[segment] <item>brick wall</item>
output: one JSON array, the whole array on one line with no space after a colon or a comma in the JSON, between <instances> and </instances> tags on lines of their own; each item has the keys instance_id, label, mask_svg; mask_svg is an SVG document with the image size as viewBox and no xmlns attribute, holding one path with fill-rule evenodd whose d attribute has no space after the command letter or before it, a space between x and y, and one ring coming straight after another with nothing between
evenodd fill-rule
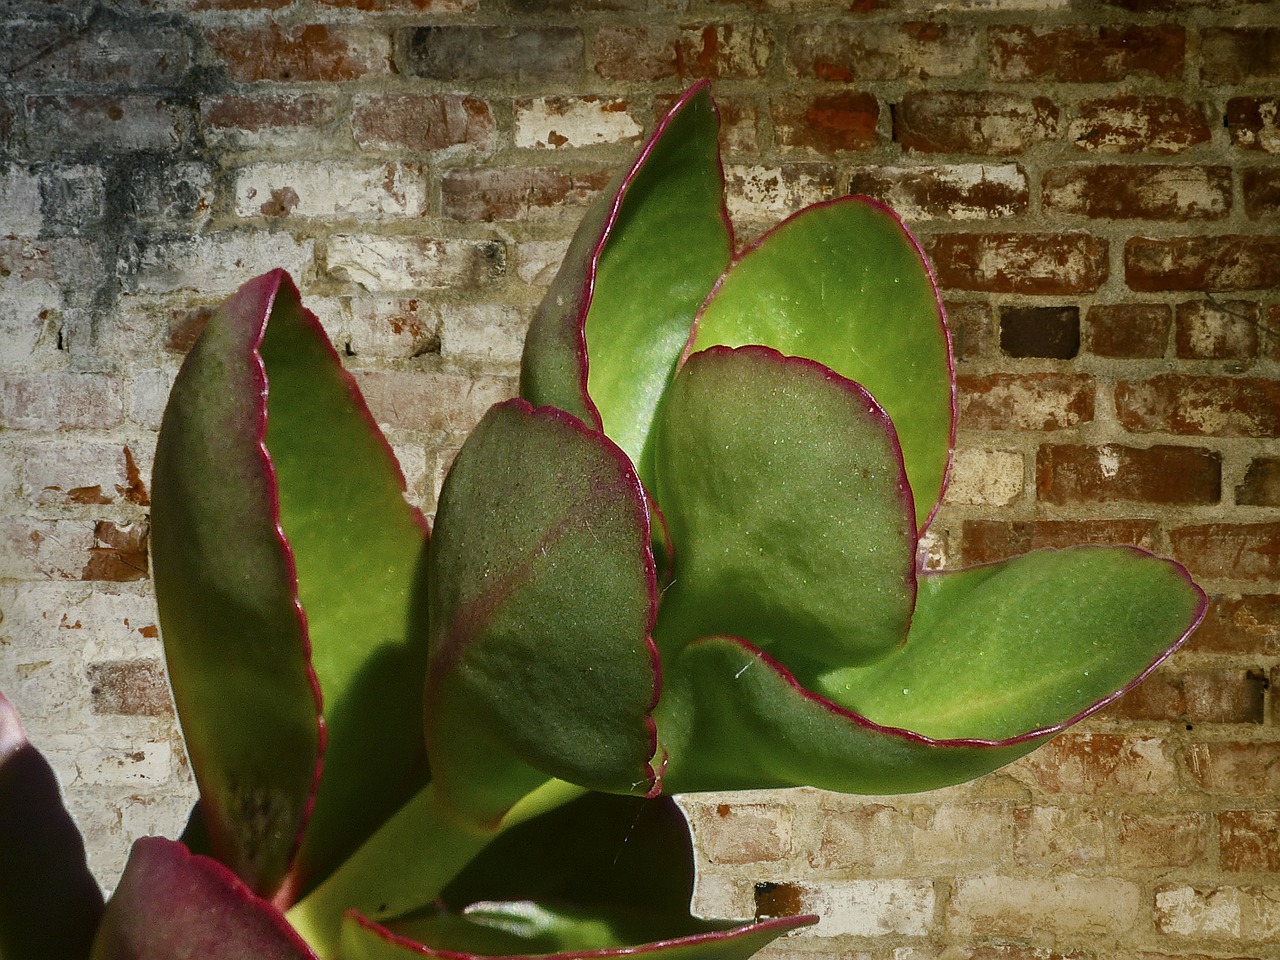
<instances>
[{"instance_id":1,"label":"brick wall","mask_svg":"<svg viewBox=\"0 0 1280 960\"><path fill-rule=\"evenodd\" d=\"M427 509L452 452L488 404L511 393L523 329L585 204L634 149L672 95L698 77L713 77L722 107L731 203L745 239L800 205L851 189L883 197L903 211L933 257L956 331L961 421L954 483L931 544L935 561L953 566L1073 541L1134 542L1183 560L1215 597L1208 621L1188 647L1128 698L1030 758L970 786L906 798L852 798L805 791L689 798L705 868L698 897L706 909L816 909L824 924L774 952L894 960L1280 958L1280 717L1271 685L1280 672L1280 5L1271 0L565 0L13 0L0 33L0 681L57 767L104 879L114 876L133 835L176 829L192 792L165 685L147 576L148 475L155 432L170 379L211 305L267 267L287 266L349 360Z\"/></svg>"}]
</instances>

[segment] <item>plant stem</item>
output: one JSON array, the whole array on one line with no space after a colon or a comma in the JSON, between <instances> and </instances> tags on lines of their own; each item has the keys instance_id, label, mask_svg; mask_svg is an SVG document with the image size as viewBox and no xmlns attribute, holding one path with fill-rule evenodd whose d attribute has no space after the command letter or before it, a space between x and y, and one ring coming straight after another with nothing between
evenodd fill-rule
<instances>
[{"instance_id":1,"label":"plant stem","mask_svg":"<svg viewBox=\"0 0 1280 960\"><path fill-rule=\"evenodd\" d=\"M456 820L439 805L431 783L418 792L332 874L285 914L289 922L320 958L336 957L344 912L354 909L374 921L398 916L433 901L450 880L490 842L506 830L560 806L586 792L584 788L552 778L522 798L500 821L489 828Z\"/></svg>"}]
</instances>

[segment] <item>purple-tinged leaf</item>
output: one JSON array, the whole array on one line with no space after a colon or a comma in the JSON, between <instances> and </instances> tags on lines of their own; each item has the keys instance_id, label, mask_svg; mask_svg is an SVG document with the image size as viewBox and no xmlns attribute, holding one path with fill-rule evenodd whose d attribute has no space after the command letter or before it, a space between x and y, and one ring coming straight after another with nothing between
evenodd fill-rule
<instances>
[{"instance_id":1,"label":"purple-tinged leaf","mask_svg":"<svg viewBox=\"0 0 1280 960\"><path fill-rule=\"evenodd\" d=\"M431 662L426 691L426 730L434 785L443 806L464 820L491 826L522 796L551 776L609 792L648 792L655 787L655 732L650 714L657 697L657 660L650 634L657 609L647 500L630 462L615 445L568 414L516 400L492 408L461 449L441 492L427 574L431 630Z\"/></svg>"},{"instance_id":2,"label":"purple-tinged leaf","mask_svg":"<svg viewBox=\"0 0 1280 960\"><path fill-rule=\"evenodd\" d=\"M698 637L714 634L740 635L786 662L810 660L832 666L864 662L883 656L905 640L915 592L915 529L912 503L893 426L863 388L817 363L756 346L733 349L718 347L690 356L676 376L662 410L656 434L657 498L663 507L674 545L672 583L663 595L656 636L666 657Z\"/></svg>"},{"instance_id":3,"label":"purple-tinged leaf","mask_svg":"<svg viewBox=\"0 0 1280 960\"><path fill-rule=\"evenodd\" d=\"M560 270L533 319L526 342L521 374L521 395L536 405L554 405L605 431L632 459L646 485L651 478L649 433L660 400L687 339L695 312L732 255L733 239L723 196L723 179L718 150L718 117L705 82L688 89L661 121L630 169L598 199L581 223Z\"/></svg>"},{"instance_id":4,"label":"purple-tinged leaf","mask_svg":"<svg viewBox=\"0 0 1280 960\"><path fill-rule=\"evenodd\" d=\"M216 860L190 853L179 843L155 836L136 840L122 878L108 904L93 949L92 960L317 960L312 952L270 903L254 895L234 874Z\"/></svg>"},{"instance_id":5,"label":"purple-tinged leaf","mask_svg":"<svg viewBox=\"0 0 1280 960\"><path fill-rule=\"evenodd\" d=\"M102 893L87 866L83 839L63 804L58 784L51 766L29 741L13 704L0 692L0 956L8 960L82 960L87 959L103 908Z\"/></svg>"}]
</instances>

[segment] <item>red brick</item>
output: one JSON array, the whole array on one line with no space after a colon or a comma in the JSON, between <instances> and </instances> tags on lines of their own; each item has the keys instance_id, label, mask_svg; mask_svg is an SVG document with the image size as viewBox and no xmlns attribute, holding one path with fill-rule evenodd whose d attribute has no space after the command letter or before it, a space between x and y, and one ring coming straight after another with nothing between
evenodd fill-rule
<instances>
[{"instance_id":1,"label":"red brick","mask_svg":"<svg viewBox=\"0 0 1280 960\"><path fill-rule=\"evenodd\" d=\"M1072 359L1078 354L1080 343L1079 307L1073 306L1001 306L1000 311L1000 344L1003 355L1018 358Z\"/></svg>"},{"instance_id":2,"label":"red brick","mask_svg":"<svg viewBox=\"0 0 1280 960\"><path fill-rule=\"evenodd\" d=\"M1217 818L1219 830L1219 865L1222 870L1233 872L1259 872L1280 873L1280 810L1238 810L1219 813Z\"/></svg>"},{"instance_id":3,"label":"red brick","mask_svg":"<svg viewBox=\"0 0 1280 960\"><path fill-rule=\"evenodd\" d=\"M1094 519L1090 520L1041 520L1029 521L965 520L962 527L963 561L967 566L1001 560L1046 547L1061 548L1079 544L1134 545L1147 549L1154 548L1157 526L1154 520L1119 520Z\"/></svg>"},{"instance_id":4,"label":"red brick","mask_svg":"<svg viewBox=\"0 0 1280 960\"><path fill-rule=\"evenodd\" d=\"M1209 83L1236 84L1251 81L1280 79L1280 27L1271 26L1227 27L1210 27L1202 32L1201 73L1203 80Z\"/></svg>"},{"instance_id":5,"label":"red brick","mask_svg":"<svg viewBox=\"0 0 1280 960\"><path fill-rule=\"evenodd\" d=\"M453 82L577 82L582 74L584 58L584 39L579 27L557 25L480 26L462 24L418 27L401 36L402 71L410 76Z\"/></svg>"},{"instance_id":6,"label":"red brick","mask_svg":"<svg viewBox=\"0 0 1280 960\"><path fill-rule=\"evenodd\" d=\"M1258 167L1245 169L1242 173L1242 185L1244 205L1247 216L1253 219L1273 219L1280 218L1280 167Z\"/></svg>"},{"instance_id":7,"label":"red brick","mask_svg":"<svg viewBox=\"0 0 1280 960\"><path fill-rule=\"evenodd\" d=\"M239 10L278 9L288 6L294 0L239 0L193 0L191 8L196 11L214 10L221 11Z\"/></svg>"},{"instance_id":8,"label":"red brick","mask_svg":"<svg viewBox=\"0 0 1280 960\"><path fill-rule=\"evenodd\" d=\"M1159 238L1135 237L1127 241L1125 249L1125 281L1131 289L1140 291L1183 290L1203 291L1264 290L1280 287L1280 236L1260 235L1200 235L1185 237Z\"/></svg>"},{"instance_id":9,"label":"red brick","mask_svg":"<svg viewBox=\"0 0 1280 960\"><path fill-rule=\"evenodd\" d=\"M1106 240L1084 233L1037 234L1027 233L944 233L929 238L925 245L941 287L995 293L1015 293L1031 295L1063 295L1093 292L1106 281L1108 273L1108 245Z\"/></svg>"},{"instance_id":10,"label":"red brick","mask_svg":"<svg viewBox=\"0 0 1280 960\"><path fill-rule=\"evenodd\" d=\"M957 378L958 419L962 429L975 430L1019 429L1040 431L1069 428L1092 420L1094 415L1094 383L1090 376L1082 374L1036 373L1021 374L998 373L986 375L962 375Z\"/></svg>"},{"instance_id":11,"label":"red brick","mask_svg":"<svg viewBox=\"0 0 1280 960\"><path fill-rule=\"evenodd\" d=\"M162 661L148 657L128 660L113 660L94 663L88 667L88 679L91 685L90 696L94 713L127 716L170 716L173 712L165 668Z\"/></svg>"},{"instance_id":12,"label":"red brick","mask_svg":"<svg viewBox=\"0 0 1280 960\"><path fill-rule=\"evenodd\" d=\"M120 582L135 581L148 578L148 560L149 528L147 524L140 522L129 525L119 525L110 521L98 521L94 529L94 546L90 548L90 555L81 574L81 579Z\"/></svg>"},{"instance_id":13,"label":"red brick","mask_svg":"<svg viewBox=\"0 0 1280 960\"><path fill-rule=\"evenodd\" d=\"M1186 37L1184 27L1172 25L1091 26L1074 24L1064 25L993 27L988 30L990 73L997 80L1033 80L1081 83L1109 83L1140 76L1176 81L1182 76L1185 61Z\"/></svg>"},{"instance_id":14,"label":"red brick","mask_svg":"<svg viewBox=\"0 0 1280 960\"><path fill-rule=\"evenodd\" d=\"M1231 301L1197 300L1178 304L1175 310L1176 333L1175 338L1177 356L1186 359L1249 359L1256 356L1258 348L1258 331L1262 324L1259 305L1255 302L1238 300Z\"/></svg>"},{"instance_id":15,"label":"red brick","mask_svg":"<svg viewBox=\"0 0 1280 960\"><path fill-rule=\"evenodd\" d=\"M1040 501L1057 504L1132 501L1170 506L1213 504L1219 502L1221 491L1221 455L1212 451L1188 447L1161 445L1139 448L1111 444L1104 446L1042 444L1038 450L1036 476L1037 496Z\"/></svg>"},{"instance_id":16,"label":"red brick","mask_svg":"<svg viewBox=\"0 0 1280 960\"><path fill-rule=\"evenodd\" d=\"M1098 356L1118 358L1156 358L1165 356L1172 324L1172 310L1168 305L1152 303L1122 303L1118 304L1098 304L1090 307L1086 315L1085 350Z\"/></svg>"},{"instance_id":17,"label":"red brick","mask_svg":"<svg viewBox=\"0 0 1280 960\"><path fill-rule=\"evenodd\" d=\"M81 373L0 374L0 427L12 429L54 430L99 429L118 425L123 419L123 384L119 379L105 374Z\"/></svg>"},{"instance_id":18,"label":"red brick","mask_svg":"<svg viewBox=\"0 0 1280 960\"><path fill-rule=\"evenodd\" d=\"M1280 594L1252 594L1216 596L1212 598L1204 620L1193 634L1184 652L1223 654L1237 654L1251 657L1280 655Z\"/></svg>"},{"instance_id":19,"label":"red brick","mask_svg":"<svg viewBox=\"0 0 1280 960\"><path fill-rule=\"evenodd\" d=\"M932 21L895 23L846 18L832 22L798 24L788 41L788 58L793 69L801 79L812 78L843 83L873 80L916 79L959 75L978 67L979 36L975 28L965 25Z\"/></svg>"},{"instance_id":20,"label":"red brick","mask_svg":"<svg viewBox=\"0 0 1280 960\"><path fill-rule=\"evenodd\" d=\"M444 94L392 93L358 98L353 106L352 124L356 142L362 147L389 150L437 150L464 144L480 147L489 146L494 136L497 124L487 101L468 96Z\"/></svg>"},{"instance_id":21,"label":"red brick","mask_svg":"<svg viewBox=\"0 0 1280 960\"><path fill-rule=\"evenodd\" d=\"M827 94L778 96L772 99L771 110L776 137L780 146L791 148L809 148L821 154L868 149L876 144L879 107L877 99L871 94L847 91Z\"/></svg>"},{"instance_id":22,"label":"red brick","mask_svg":"<svg viewBox=\"0 0 1280 960\"><path fill-rule=\"evenodd\" d=\"M1032 754L1018 761L1015 766L1041 789L1049 793L1143 795L1165 794L1177 785L1177 773L1170 746L1163 739L1151 737L1130 737L1119 734L1096 734L1066 733L1052 740Z\"/></svg>"},{"instance_id":23,"label":"red brick","mask_svg":"<svg viewBox=\"0 0 1280 960\"><path fill-rule=\"evenodd\" d=\"M1123 94L1110 97L1081 101L1076 108L1076 117L1068 126L1067 139L1081 149L1125 153L1142 152L1172 154L1209 142L1211 134L1205 108L1174 97L1154 95Z\"/></svg>"},{"instance_id":24,"label":"red brick","mask_svg":"<svg viewBox=\"0 0 1280 960\"><path fill-rule=\"evenodd\" d=\"M1242 149L1261 150L1270 153L1280 153L1280 97L1240 96L1227 100L1225 120L1233 145Z\"/></svg>"},{"instance_id":25,"label":"red brick","mask_svg":"<svg viewBox=\"0 0 1280 960\"><path fill-rule=\"evenodd\" d=\"M909 841L910 821L905 813L891 806L879 803L869 803L857 798L832 798L823 807L820 835L816 848L808 849L807 858L810 866L819 870L846 870L872 868L889 868L901 866L905 859Z\"/></svg>"},{"instance_id":26,"label":"red brick","mask_svg":"<svg viewBox=\"0 0 1280 960\"><path fill-rule=\"evenodd\" d=\"M240 143L310 141L339 119L340 111L333 97L306 93L264 93L252 95L228 94L213 97L201 103L201 125L207 135Z\"/></svg>"},{"instance_id":27,"label":"red brick","mask_svg":"<svg viewBox=\"0 0 1280 960\"><path fill-rule=\"evenodd\" d=\"M190 139L195 125L191 111L183 105L169 102L157 97L135 96L66 95L28 97L25 102L32 152L42 156L59 156L69 151L112 153L141 151L171 153L183 148Z\"/></svg>"},{"instance_id":28,"label":"red brick","mask_svg":"<svg viewBox=\"0 0 1280 960\"><path fill-rule=\"evenodd\" d=\"M1217 795L1273 797L1280 792L1280 742L1214 742L1193 744L1186 749L1186 765L1194 782L1203 790Z\"/></svg>"},{"instance_id":29,"label":"red brick","mask_svg":"<svg viewBox=\"0 0 1280 960\"><path fill-rule=\"evenodd\" d=\"M1123 381L1117 384L1115 397L1117 414L1122 425L1132 432L1169 432L1186 435L1268 437L1280 436L1280 381L1268 378L1237 378L1172 374L1162 374L1145 381Z\"/></svg>"},{"instance_id":30,"label":"red brick","mask_svg":"<svg viewBox=\"0 0 1280 960\"><path fill-rule=\"evenodd\" d=\"M1206 849L1207 817L1200 813L1151 814L1122 812L1115 826L1113 863L1122 867L1155 868L1192 866L1202 858Z\"/></svg>"},{"instance_id":31,"label":"red brick","mask_svg":"<svg viewBox=\"0 0 1280 960\"><path fill-rule=\"evenodd\" d=\"M872 196L891 206L908 222L930 219L963 220L990 220L1023 215L1028 211L1029 189L1026 175L1020 167L1013 165L951 164L896 167L880 165L855 168L852 173L848 192Z\"/></svg>"},{"instance_id":32,"label":"red brick","mask_svg":"<svg viewBox=\"0 0 1280 960\"><path fill-rule=\"evenodd\" d=\"M1262 582L1280 578L1280 522L1257 523L1206 523L1175 528L1169 534L1174 556L1195 575L1207 578Z\"/></svg>"},{"instance_id":33,"label":"red brick","mask_svg":"<svg viewBox=\"0 0 1280 960\"><path fill-rule=\"evenodd\" d=\"M595 44L594 71L606 79L633 82L650 82L674 77L682 79L746 79L763 77L767 71L770 51L770 35L763 26L755 24L715 23L695 26L660 25L656 26L604 26L598 32Z\"/></svg>"},{"instance_id":34,"label":"red brick","mask_svg":"<svg viewBox=\"0 0 1280 960\"><path fill-rule=\"evenodd\" d=\"M1259 724L1263 722L1267 680L1260 672L1232 669L1176 672L1167 668L1154 673L1098 716L1122 720L1226 724Z\"/></svg>"},{"instance_id":35,"label":"red brick","mask_svg":"<svg viewBox=\"0 0 1280 960\"><path fill-rule=\"evenodd\" d=\"M1256 457L1251 461L1241 484L1236 487L1235 500L1237 504L1253 506L1280 507L1280 457L1263 457Z\"/></svg>"},{"instance_id":36,"label":"red brick","mask_svg":"<svg viewBox=\"0 0 1280 960\"><path fill-rule=\"evenodd\" d=\"M893 112L894 139L907 151L973 153L995 156L1009 156L1021 154L1039 142L1056 138L1059 126L1059 110L1047 97L1028 98L1015 95L978 91L915 91L906 93Z\"/></svg>"},{"instance_id":37,"label":"red brick","mask_svg":"<svg viewBox=\"0 0 1280 960\"><path fill-rule=\"evenodd\" d=\"M608 172L574 173L548 168L476 168L450 170L443 179L442 188L443 211L446 217L463 222L562 220L566 208L584 208L611 179Z\"/></svg>"},{"instance_id":38,"label":"red brick","mask_svg":"<svg viewBox=\"0 0 1280 960\"><path fill-rule=\"evenodd\" d=\"M996 338L991 306L985 301L960 301L948 300L943 303L951 336L953 350L956 361L961 363L989 355L993 351Z\"/></svg>"},{"instance_id":39,"label":"red brick","mask_svg":"<svg viewBox=\"0 0 1280 960\"><path fill-rule=\"evenodd\" d=\"M1139 165L1076 165L1051 169L1044 174L1042 205L1046 213L1076 215L1099 219L1138 219L1179 221L1221 219L1231 211L1232 169L1225 166L1202 167L1143 164Z\"/></svg>"},{"instance_id":40,"label":"red brick","mask_svg":"<svg viewBox=\"0 0 1280 960\"><path fill-rule=\"evenodd\" d=\"M241 83L264 81L290 82L307 81L340 81L390 74L390 41L386 35L340 24L314 24L284 27L276 22L257 27L226 26L207 30L205 36L208 45L224 64L231 80Z\"/></svg>"}]
</instances>

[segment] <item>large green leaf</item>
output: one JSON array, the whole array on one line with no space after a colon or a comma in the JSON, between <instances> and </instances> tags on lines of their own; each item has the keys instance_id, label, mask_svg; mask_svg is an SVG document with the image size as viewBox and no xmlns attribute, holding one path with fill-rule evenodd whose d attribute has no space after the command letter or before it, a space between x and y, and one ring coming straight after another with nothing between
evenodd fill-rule
<instances>
[{"instance_id":1,"label":"large green leaf","mask_svg":"<svg viewBox=\"0 0 1280 960\"><path fill-rule=\"evenodd\" d=\"M647 484L651 476L649 435L656 409L686 342L695 313L732 255L733 240L723 197L723 180L718 151L718 118L705 82L688 90L661 121L629 171L598 199L582 222L560 270L533 319L526 343L521 375L521 395L534 403L556 405L603 429L633 460Z\"/></svg>"},{"instance_id":2,"label":"large green leaf","mask_svg":"<svg viewBox=\"0 0 1280 960\"><path fill-rule=\"evenodd\" d=\"M419 718L427 649L406 639L415 613L413 583L427 541L425 521L404 499L404 481L387 446L314 316L304 310L289 277L278 270L248 283L211 320L178 374L162 426L153 481L153 557L162 628L175 697L201 795L203 817L214 853L258 892L287 902L338 863L411 793L425 770ZM321 736L316 710L323 694L326 770L314 798ZM311 801L315 807L293 873L285 883Z\"/></svg>"},{"instance_id":3,"label":"large green leaf","mask_svg":"<svg viewBox=\"0 0 1280 960\"><path fill-rule=\"evenodd\" d=\"M924 526L940 498L948 466L953 435L954 405L950 347L938 293L922 251L893 211L866 197L844 197L805 209L781 224L741 256L724 276L698 317L690 352L714 345L764 344L788 355L812 358L863 386L887 412L897 429L914 498L918 526Z\"/></svg>"},{"instance_id":4,"label":"large green leaf","mask_svg":"<svg viewBox=\"0 0 1280 960\"><path fill-rule=\"evenodd\" d=\"M658 715L663 738L673 751L666 778L671 790L718 789L805 784L855 793L890 793L931 789L975 778L1019 757L1125 692L1178 647L1203 616L1206 599L1180 566L1130 548L1083 547L1029 554L998 565L924 576L907 646L871 666L794 674L739 638L711 637L690 645L670 669Z\"/></svg>"},{"instance_id":5,"label":"large green leaf","mask_svg":"<svg viewBox=\"0 0 1280 960\"><path fill-rule=\"evenodd\" d=\"M29 741L12 703L0 692L0 956L7 960L44 960L51 957L70 960L87 959L103 907L103 896L87 865L82 836L63 804L58 784L50 764Z\"/></svg>"},{"instance_id":6,"label":"large green leaf","mask_svg":"<svg viewBox=\"0 0 1280 960\"><path fill-rule=\"evenodd\" d=\"M861 387L813 361L784 356L767 347L717 348L691 355L674 380L656 431L657 496L665 511L674 546L672 583L663 596L657 635L666 658L695 638L717 633L741 636L783 658L806 658L830 665L857 663L882 656L905 639L915 592L915 531L910 494L892 424Z\"/></svg>"},{"instance_id":7,"label":"large green leaf","mask_svg":"<svg viewBox=\"0 0 1280 960\"><path fill-rule=\"evenodd\" d=\"M426 698L427 738L437 796L458 818L488 827L548 775L609 792L647 792L655 787L653 708L657 694L657 659L650 635L656 611L656 586L645 494L628 459L606 438L566 413L516 400L491 408L461 450L442 488L427 573L429 579L431 659Z\"/></svg>"},{"instance_id":8,"label":"large green leaf","mask_svg":"<svg viewBox=\"0 0 1280 960\"><path fill-rule=\"evenodd\" d=\"M180 844L157 836L136 840L125 870L106 910L93 947L92 960L316 960L312 953L269 902L255 896L225 866L209 858L191 854Z\"/></svg>"}]
</instances>

